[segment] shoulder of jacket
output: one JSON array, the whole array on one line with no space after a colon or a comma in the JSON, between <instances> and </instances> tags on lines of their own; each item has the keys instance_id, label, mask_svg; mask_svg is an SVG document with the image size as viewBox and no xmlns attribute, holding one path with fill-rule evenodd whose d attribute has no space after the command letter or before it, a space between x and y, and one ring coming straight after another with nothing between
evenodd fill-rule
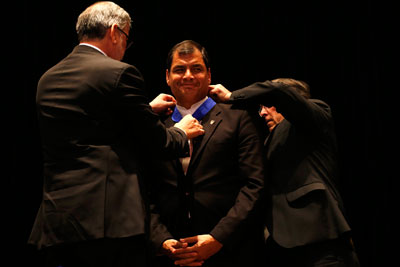
<instances>
[{"instance_id":1,"label":"shoulder of jacket","mask_svg":"<svg viewBox=\"0 0 400 267\"><path fill-rule=\"evenodd\" d=\"M250 116L250 114L248 110L244 108L239 105L234 104L218 103L217 102L216 107L220 113L221 112L226 117L231 117L231 118L236 120L240 120L247 116Z\"/></svg>"},{"instance_id":2,"label":"shoulder of jacket","mask_svg":"<svg viewBox=\"0 0 400 267\"><path fill-rule=\"evenodd\" d=\"M320 108L324 110L324 111L329 113L330 115L331 113L331 107L327 103L322 100L318 99L309 99L309 101L316 105Z\"/></svg>"}]
</instances>

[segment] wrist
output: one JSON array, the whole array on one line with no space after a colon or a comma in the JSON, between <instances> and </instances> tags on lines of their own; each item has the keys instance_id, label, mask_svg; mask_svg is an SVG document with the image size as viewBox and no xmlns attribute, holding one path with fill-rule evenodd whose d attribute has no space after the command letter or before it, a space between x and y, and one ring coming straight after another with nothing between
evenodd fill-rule
<instances>
[{"instance_id":1,"label":"wrist","mask_svg":"<svg viewBox=\"0 0 400 267\"><path fill-rule=\"evenodd\" d=\"M184 132L184 133L187 138L187 133L177 122L173 127L177 128Z\"/></svg>"}]
</instances>

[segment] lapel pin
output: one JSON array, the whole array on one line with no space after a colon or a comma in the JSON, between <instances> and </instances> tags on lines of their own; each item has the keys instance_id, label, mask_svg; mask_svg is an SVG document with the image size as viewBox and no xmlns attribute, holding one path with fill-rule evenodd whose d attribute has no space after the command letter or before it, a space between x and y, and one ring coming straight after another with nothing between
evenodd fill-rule
<instances>
[{"instance_id":1,"label":"lapel pin","mask_svg":"<svg viewBox=\"0 0 400 267\"><path fill-rule=\"evenodd\" d=\"M214 122L216 121L212 120L210 122L211 125L215 123Z\"/></svg>"}]
</instances>

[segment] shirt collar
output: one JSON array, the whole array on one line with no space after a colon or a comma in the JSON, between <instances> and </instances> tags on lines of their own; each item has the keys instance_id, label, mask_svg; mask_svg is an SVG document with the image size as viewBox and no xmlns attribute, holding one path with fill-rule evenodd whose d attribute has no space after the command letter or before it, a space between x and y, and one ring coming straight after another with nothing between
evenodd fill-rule
<instances>
[{"instance_id":1,"label":"shirt collar","mask_svg":"<svg viewBox=\"0 0 400 267\"><path fill-rule=\"evenodd\" d=\"M177 104L176 107L177 108L179 112L182 116L183 117L188 114L190 114L192 115L197 109L200 106L206 101L208 97L206 96L205 98L201 100L196 103L195 103L188 109L187 109L184 107Z\"/></svg>"},{"instance_id":2,"label":"shirt collar","mask_svg":"<svg viewBox=\"0 0 400 267\"><path fill-rule=\"evenodd\" d=\"M103 55L107 56L108 55L99 48L91 44L85 43L81 43L78 45L82 45L91 47L97 50L103 54Z\"/></svg>"}]
</instances>

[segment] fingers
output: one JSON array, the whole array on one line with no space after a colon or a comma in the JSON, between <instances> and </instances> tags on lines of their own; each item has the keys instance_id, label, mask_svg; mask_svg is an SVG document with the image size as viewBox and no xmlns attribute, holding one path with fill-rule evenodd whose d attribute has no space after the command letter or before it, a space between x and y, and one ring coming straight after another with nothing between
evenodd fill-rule
<instances>
[{"instance_id":1,"label":"fingers","mask_svg":"<svg viewBox=\"0 0 400 267\"><path fill-rule=\"evenodd\" d=\"M187 120L188 122L189 127L193 127L195 129L203 129L203 127L198 120L193 117L191 117L193 116L189 114L185 116L182 120Z\"/></svg>"},{"instance_id":2,"label":"fingers","mask_svg":"<svg viewBox=\"0 0 400 267\"><path fill-rule=\"evenodd\" d=\"M177 248L174 250L174 254L178 255L179 254L185 254L196 253L197 255L197 252L194 247L183 247L181 248Z\"/></svg>"},{"instance_id":3,"label":"fingers","mask_svg":"<svg viewBox=\"0 0 400 267\"><path fill-rule=\"evenodd\" d=\"M165 107L168 107L168 109L175 107L176 103L176 101L174 97L170 95L166 94L160 94L159 97Z\"/></svg>"},{"instance_id":4,"label":"fingers","mask_svg":"<svg viewBox=\"0 0 400 267\"><path fill-rule=\"evenodd\" d=\"M174 103L176 102L166 102L165 104L169 109L174 108L176 104Z\"/></svg>"},{"instance_id":5,"label":"fingers","mask_svg":"<svg viewBox=\"0 0 400 267\"><path fill-rule=\"evenodd\" d=\"M180 241L181 242L192 244L190 243L196 243L198 240L198 236L192 236L194 237L181 238Z\"/></svg>"},{"instance_id":6,"label":"fingers","mask_svg":"<svg viewBox=\"0 0 400 267\"><path fill-rule=\"evenodd\" d=\"M188 139L194 138L200 135L202 135L204 134L204 130L202 125L194 118L189 114L189 115L184 116L179 122L174 125L175 127L179 128L185 132Z\"/></svg>"},{"instance_id":7,"label":"fingers","mask_svg":"<svg viewBox=\"0 0 400 267\"><path fill-rule=\"evenodd\" d=\"M185 259L196 258L198 257L198 253L196 252L190 252L186 253L180 252L182 253L177 252L180 250L176 250L171 256L173 256L171 257L177 260L180 259Z\"/></svg>"},{"instance_id":8,"label":"fingers","mask_svg":"<svg viewBox=\"0 0 400 267\"><path fill-rule=\"evenodd\" d=\"M215 84L217 85L210 85L208 86L209 92L210 93L217 93L223 90L224 89L226 88L224 86L220 84Z\"/></svg>"},{"instance_id":9,"label":"fingers","mask_svg":"<svg viewBox=\"0 0 400 267\"><path fill-rule=\"evenodd\" d=\"M168 254L175 253L176 250L180 248L186 248L188 244L186 243L182 243L174 239L167 239L169 240L165 240L162 245L162 249L164 252L164 254Z\"/></svg>"},{"instance_id":10,"label":"fingers","mask_svg":"<svg viewBox=\"0 0 400 267\"><path fill-rule=\"evenodd\" d=\"M217 102L224 102L228 101L231 94L232 93L221 84L216 84L218 85L209 85L208 97L209 96L210 97Z\"/></svg>"},{"instance_id":11,"label":"fingers","mask_svg":"<svg viewBox=\"0 0 400 267\"><path fill-rule=\"evenodd\" d=\"M181 247L183 248L171 249L170 252L169 257L174 260L186 260L183 262L191 262L197 259L198 259L198 252L195 251L194 248L190 247Z\"/></svg>"},{"instance_id":12,"label":"fingers","mask_svg":"<svg viewBox=\"0 0 400 267\"><path fill-rule=\"evenodd\" d=\"M196 136L201 135L203 135L205 132L202 125L197 121L195 122L196 132Z\"/></svg>"},{"instance_id":13,"label":"fingers","mask_svg":"<svg viewBox=\"0 0 400 267\"><path fill-rule=\"evenodd\" d=\"M176 249L185 248L189 245L187 243L183 243L179 241L172 239L165 241L166 245L171 249L178 250ZM169 243L166 243L167 242Z\"/></svg>"},{"instance_id":14,"label":"fingers","mask_svg":"<svg viewBox=\"0 0 400 267\"><path fill-rule=\"evenodd\" d=\"M159 94L156 98L152 100L149 104L154 112L160 115L170 115L172 112L172 110L176 104L176 101L174 97L170 95L166 94Z\"/></svg>"},{"instance_id":15,"label":"fingers","mask_svg":"<svg viewBox=\"0 0 400 267\"><path fill-rule=\"evenodd\" d=\"M168 102L172 102L176 103L176 100L172 95L161 93L158 97L163 100Z\"/></svg>"},{"instance_id":16,"label":"fingers","mask_svg":"<svg viewBox=\"0 0 400 267\"><path fill-rule=\"evenodd\" d=\"M166 112L165 110L165 115L168 116L172 114L173 112L174 111L170 108L167 108Z\"/></svg>"},{"instance_id":17,"label":"fingers","mask_svg":"<svg viewBox=\"0 0 400 267\"><path fill-rule=\"evenodd\" d=\"M209 87L208 96L214 99L215 100L217 99L218 101L218 94L216 92L216 88L215 90L216 85L209 85Z\"/></svg>"},{"instance_id":18,"label":"fingers","mask_svg":"<svg viewBox=\"0 0 400 267\"><path fill-rule=\"evenodd\" d=\"M215 89L220 85L218 84L216 85L210 85L208 86L209 92L211 92L215 91Z\"/></svg>"}]
</instances>

